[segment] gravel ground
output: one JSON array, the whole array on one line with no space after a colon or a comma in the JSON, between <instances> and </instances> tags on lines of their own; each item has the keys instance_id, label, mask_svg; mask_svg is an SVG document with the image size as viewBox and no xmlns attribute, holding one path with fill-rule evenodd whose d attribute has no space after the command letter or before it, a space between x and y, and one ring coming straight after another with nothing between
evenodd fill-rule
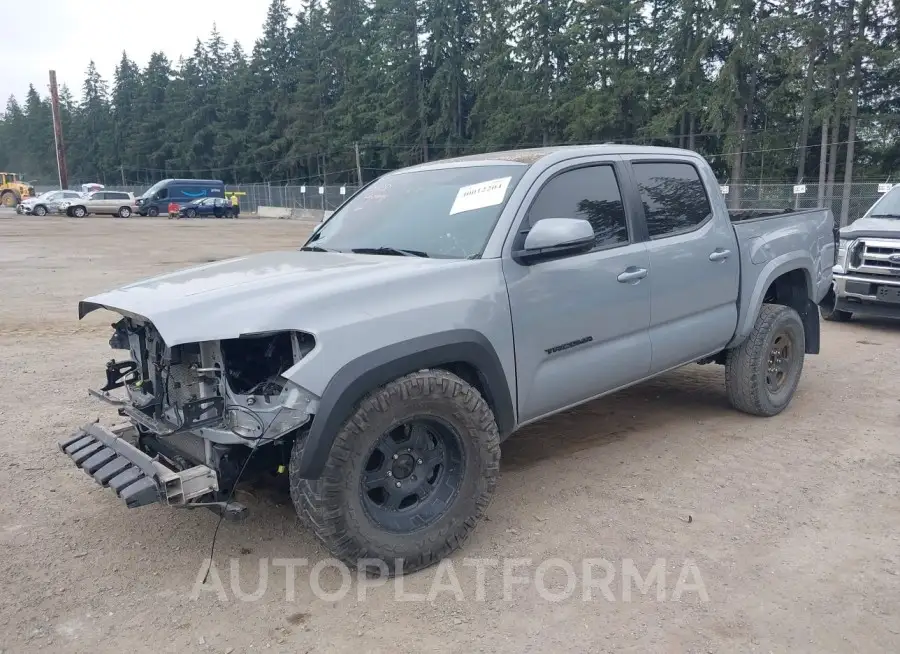
<instances>
[{"instance_id":1,"label":"gravel ground","mask_svg":"<svg viewBox=\"0 0 900 654\"><path fill-rule=\"evenodd\" d=\"M130 510L71 464L55 447L75 427L110 413L87 397L86 387L100 382L112 316L99 311L78 323L75 303L86 295L167 270L252 251L294 247L306 228L290 221L194 221L32 218L2 213L0 222L0 542L0 651L353 652L365 651L534 652L900 652L900 446L897 429L900 410L894 372L900 368L900 325L868 321L823 325L823 354L809 358L794 403L782 415L766 420L738 414L727 406L721 368L692 366L523 430L503 445L502 478L486 519L448 567L414 574L403 583L370 588L353 577L346 585L335 567L311 569L329 556L298 523L282 487L253 488L242 496L252 511L244 524L223 524L218 537L213 582L196 592L217 518L209 511L175 511L156 506ZM584 559L604 559L615 577L605 593L597 588L586 601ZM268 565L274 558L306 558L289 583L284 568ZM530 581L504 589L504 567ZM232 582L245 595L264 583L259 600L241 601ZM657 582L643 588L632 572L647 580L659 559ZM471 558L490 559L480 580ZM540 563L560 558L544 577ZM570 588L564 562L575 569ZM594 581L607 573L594 567Z\"/></svg>"}]
</instances>

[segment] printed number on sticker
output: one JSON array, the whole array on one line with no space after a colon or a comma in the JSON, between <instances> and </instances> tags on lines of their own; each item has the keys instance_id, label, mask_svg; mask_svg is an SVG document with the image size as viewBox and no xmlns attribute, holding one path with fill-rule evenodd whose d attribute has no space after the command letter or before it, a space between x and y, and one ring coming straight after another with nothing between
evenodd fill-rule
<instances>
[{"instance_id":1,"label":"printed number on sticker","mask_svg":"<svg viewBox=\"0 0 900 654\"><path fill-rule=\"evenodd\" d=\"M449 213L450 215L498 205L503 202L506 190L512 177L505 177L460 188Z\"/></svg>"}]
</instances>

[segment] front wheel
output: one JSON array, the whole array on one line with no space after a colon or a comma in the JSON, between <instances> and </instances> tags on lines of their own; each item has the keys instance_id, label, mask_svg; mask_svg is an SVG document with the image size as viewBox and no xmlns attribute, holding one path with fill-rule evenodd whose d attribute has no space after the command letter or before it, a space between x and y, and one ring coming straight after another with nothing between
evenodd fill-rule
<instances>
[{"instance_id":1,"label":"front wheel","mask_svg":"<svg viewBox=\"0 0 900 654\"><path fill-rule=\"evenodd\" d=\"M820 313L824 320L838 322L848 322L852 317L852 313L847 311L839 310L836 308L837 304L837 295L832 287L819 305Z\"/></svg>"},{"instance_id":2,"label":"front wheel","mask_svg":"<svg viewBox=\"0 0 900 654\"><path fill-rule=\"evenodd\" d=\"M794 309L782 305L764 304L750 334L740 346L728 351L726 357L726 389L731 405L738 410L749 414L767 417L776 415L785 409L790 402L798 385L803 366L805 353L805 333L801 318Z\"/></svg>"},{"instance_id":3,"label":"front wheel","mask_svg":"<svg viewBox=\"0 0 900 654\"><path fill-rule=\"evenodd\" d=\"M196 210L192 209L187 209L185 213L186 217L190 218L194 218L197 214Z\"/></svg>"},{"instance_id":4,"label":"front wheel","mask_svg":"<svg viewBox=\"0 0 900 654\"><path fill-rule=\"evenodd\" d=\"M37 216L42 217L46 215L47 213L47 209L42 205L38 205L33 209L32 213Z\"/></svg>"},{"instance_id":5,"label":"front wheel","mask_svg":"<svg viewBox=\"0 0 900 654\"><path fill-rule=\"evenodd\" d=\"M148 211L148 215L151 217L157 217L159 214L159 210L155 207L150 207Z\"/></svg>"},{"instance_id":6,"label":"front wheel","mask_svg":"<svg viewBox=\"0 0 900 654\"><path fill-rule=\"evenodd\" d=\"M368 394L339 430L319 480L307 480L297 476L304 443L300 438L293 448L290 465L291 496L297 512L334 556L353 567L363 558L380 560L378 572L390 575L413 572L438 562L461 546L485 511L493 495L499 471L499 433L492 411L477 390L454 374L441 370L424 370L404 376Z\"/></svg>"}]
</instances>

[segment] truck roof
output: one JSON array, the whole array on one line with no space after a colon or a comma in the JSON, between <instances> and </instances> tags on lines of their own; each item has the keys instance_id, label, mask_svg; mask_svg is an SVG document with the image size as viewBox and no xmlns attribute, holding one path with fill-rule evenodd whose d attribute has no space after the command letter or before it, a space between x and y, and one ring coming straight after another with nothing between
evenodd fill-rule
<instances>
[{"instance_id":1,"label":"truck roof","mask_svg":"<svg viewBox=\"0 0 900 654\"><path fill-rule=\"evenodd\" d=\"M563 160L578 156L613 154L689 155L698 156L695 152L684 149L654 146L648 146L614 143L550 146L537 148L498 151L474 154L438 160L412 166L395 172L399 173L469 165L492 165L516 163L528 166L545 159L552 160L547 163Z\"/></svg>"}]
</instances>

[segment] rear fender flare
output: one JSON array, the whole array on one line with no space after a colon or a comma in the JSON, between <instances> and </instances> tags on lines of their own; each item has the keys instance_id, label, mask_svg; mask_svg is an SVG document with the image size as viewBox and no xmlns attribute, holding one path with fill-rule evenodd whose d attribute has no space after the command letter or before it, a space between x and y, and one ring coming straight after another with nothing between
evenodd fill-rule
<instances>
[{"instance_id":1,"label":"rear fender flare","mask_svg":"<svg viewBox=\"0 0 900 654\"><path fill-rule=\"evenodd\" d=\"M328 383L322 395L317 412L305 437L297 473L301 478L316 479L321 475L336 436L342 425L365 395L371 391L409 373L428 368L438 368L453 363L466 363L478 372L480 383L486 394L485 400L491 405L502 438L510 434L516 425L512 397L503 368L494 348L484 335L474 330L458 329L410 339L375 350L350 361L338 370Z\"/></svg>"},{"instance_id":2,"label":"rear fender flare","mask_svg":"<svg viewBox=\"0 0 900 654\"><path fill-rule=\"evenodd\" d=\"M814 301L815 294L812 277L813 262L809 255L801 252L791 252L771 260L762 269L759 274L754 288L746 303L747 309L746 313L740 316L739 323L734 337L727 347L731 348L740 344L750 333L761 310L766 291L777 278L794 270L801 270L805 276L807 297Z\"/></svg>"}]
</instances>

